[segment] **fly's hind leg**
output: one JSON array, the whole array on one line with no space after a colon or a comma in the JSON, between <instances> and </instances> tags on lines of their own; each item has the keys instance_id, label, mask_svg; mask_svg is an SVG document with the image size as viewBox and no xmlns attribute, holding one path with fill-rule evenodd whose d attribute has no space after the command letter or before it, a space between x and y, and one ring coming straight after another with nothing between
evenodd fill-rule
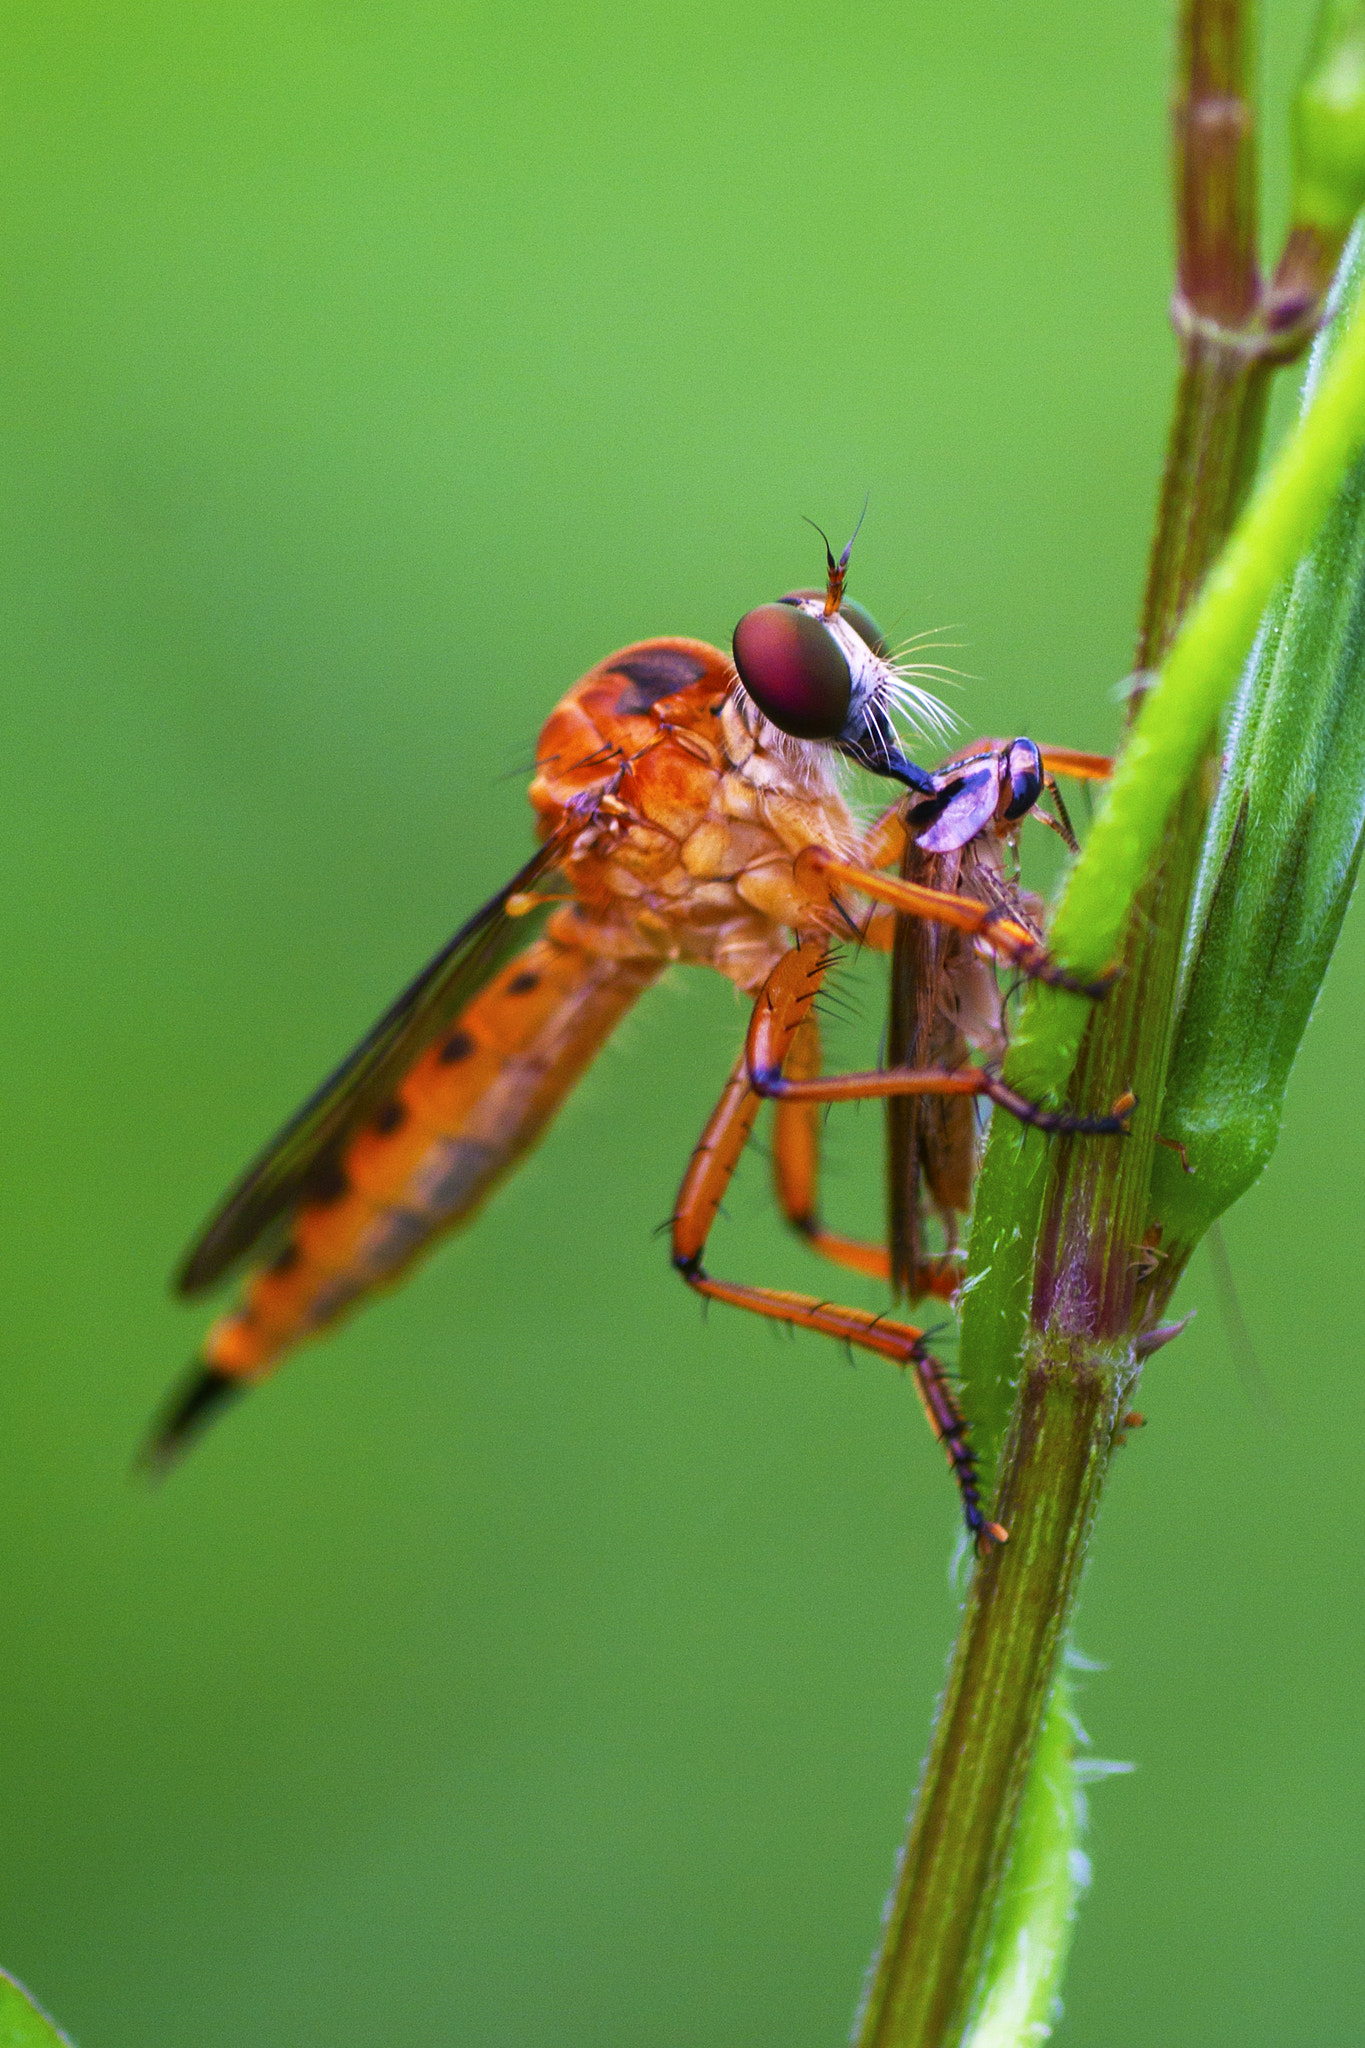
<instances>
[{"instance_id":1,"label":"fly's hind leg","mask_svg":"<svg viewBox=\"0 0 1365 2048\"><path fill-rule=\"evenodd\" d=\"M868 1312L793 1293L712 1278L704 1269L703 1256L713 1220L752 1131L761 1099L748 1078L747 1053L737 1064L693 1154L679 1194L672 1224L672 1262L690 1287L705 1298L725 1302L786 1326L815 1331L877 1354L910 1371L931 1429L943 1447L956 1482L968 1531L979 1550L1006 1539L1006 1529L988 1519L982 1505L966 1420L941 1364L927 1348L923 1330ZM807 941L786 959L800 958L803 1001L784 1005L788 1029L785 1057L824 975L826 963L821 941ZM763 1006L773 982L771 977L758 1001Z\"/></svg>"},{"instance_id":2,"label":"fly's hind leg","mask_svg":"<svg viewBox=\"0 0 1365 2048\"><path fill-rule=\"evenodd\" d=\"M774 1104L773 1179L777 1201L787 1223L821 1256L838 1265L890 1284L890 1257L886 1246L852 1238L826 1228L819 1211L818 1192L821 1145L819 1105L811 1101L780 1099ZM817 1079L822 1069L819 1025L813 1012L808 1013L795 1032L784 1063L784 1077L800 1081ZM916 1268L913 1293L950 1299L961 1282L963 1267L958 1254L926 1259Z\"/></svg>"}]
</instances>

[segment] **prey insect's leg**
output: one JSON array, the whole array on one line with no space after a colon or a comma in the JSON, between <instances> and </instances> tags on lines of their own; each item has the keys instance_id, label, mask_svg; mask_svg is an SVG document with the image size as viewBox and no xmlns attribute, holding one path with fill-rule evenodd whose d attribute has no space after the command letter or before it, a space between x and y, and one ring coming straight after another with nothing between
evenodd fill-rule
<instances>
[{"instance_id":1,"label":"prey insect's leg","mask_svg":"<svg viewBox=\"0 0 1365 2048\"><path fill-rule=\"evenodd\" d=\"M882 1281L891 1279L888 1248L828 1230L820 1218L818 1199L820 1149L819 1110L814 1102L780 1098L775 1104L773 1156L774 1187L783 1216L817 1254L841 1266ZM809 1080L818 1077L822 1068L819 1029L814 1013L809 1013L795 1032L786 1057L784 1072L789 1079ZM932 1294L948 1300L962 1281L961 1257L947 1255L925 1260L915 1272L914 1295Z\"/></svg>"},{"instance_id":2,"label":"prey insect's leg","mask_svg":"<svg viewBox=\"0 0 1365 2048\"><path fill-rule=\"evenodd\" d=\"M691 1158L679 1195L672 1224L673 1263L692 1289L706 1298L725 1302L790 1327L812 1330L871 1351L912 1372L920 1400L935 1436L942 1444L958 1488L967 1527L978 1547L1005 1540L1006 1530L988 1520L983 1509L965 1419L941 1365L926 1348L923 1330L868 1312L785 1291L718 1280L705 1273L702 1260L711 1224L753 1128L761 1099L749 1083L745 1058L740 1058ZM806 939L784 963L800 959L804 1001L788 1006L789 1047L826 972L823 941Z\"/></svg>"},{"instance_id":3,"label":"prey insect's leg","mask_svg":"<svg viewBox=\"0 0 1365 2048\"><path fill-rule=\"evenodd\" d=\"M886 876L838 858L822 847L812 846L799 854L796 865L798 884L808 887L813 903L839 884L884 903L901 914L923 918L966 932L1025 975L1073 992L1099 998L1106 992L1110 976L1089 982L1080 982L1057 964L1031 932L1001 910L968 895L928 887Z\"/></svg>"},{"instance_id":4,"label":"prey insect's leg","mask_svg":"<svg viewBox=\"0 0 1365 2048\"><path fill-rule=\"evenodd\" d=\"M1068 748L1040 746L1039 752L1044 769L1053 775L1064 775L1075 780L1106 780L1112 775L1113 761L1111 756L1088 753Z\"/></svg>"},{"instance_id":5,"label":"prey insect's leg","mask_svg":"<svg viewBox=\"0 0 1365 2048\"><path fill-rule=\"evenodd\" d=\"M1086 1115L1043 1109L1015 1091L987 1069L969 1065L955 1068L894 1068L831 1076L791 1077L785 1072L789 1047L813 1000L812 973L824 971L818 940L806 939L782 960L767 981L752 1014L745 1054L748 1083L755 1093L783 1103L807 1105L914 1095L983 1095L1028 1125L1044 1132L1100 1136L1126 1136L1134 1098L1123 1096L1106 1115Z\"/></svg>"},{"instance_id":6,"label":"prey insect's leg","mask_svg":"<svg viewBox=\"0 0 1365 2048\"><path fill-rule=\"evenodd\" d=\"M1057 814L1055 818L1037 808L1034 813L1040 821L1058 833L1074 855L1079 848L1064 799L1055 779L1059 775L1085 781L1109 779L1114 763L1109 756L1086 754L1072 749L1043 747L1038 750L1044 772L1044 785L1054 804Z\"/></svg>"}]
</instances>

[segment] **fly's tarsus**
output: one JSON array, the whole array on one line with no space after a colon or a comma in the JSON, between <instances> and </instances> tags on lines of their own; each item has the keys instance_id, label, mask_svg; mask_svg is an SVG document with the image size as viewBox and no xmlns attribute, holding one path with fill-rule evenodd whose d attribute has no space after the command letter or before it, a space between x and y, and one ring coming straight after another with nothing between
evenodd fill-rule
<instances>
[{"instance_id":1,"label":"fly's tarsus","mask_svg":"<svg viewBox=\"0 0 1365 2048\"><path fill-rule=\"evenodd\" d=\"M1008 1086L999 1075L983 1068L981 1088L991 1101L1030 1127L1045 1133L1078 1136L1130 1136L1130 1118L1137 1105L1137 1098L1130 1094L1121 1097L1108 1114L1087 1114L1066 1110L1047 1110Z\"/></svg>"}]
</instances>

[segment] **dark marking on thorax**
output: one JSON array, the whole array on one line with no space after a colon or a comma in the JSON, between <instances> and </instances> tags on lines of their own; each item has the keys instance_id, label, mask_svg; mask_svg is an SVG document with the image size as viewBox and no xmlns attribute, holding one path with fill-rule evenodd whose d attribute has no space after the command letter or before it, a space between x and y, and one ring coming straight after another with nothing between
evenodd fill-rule
<instances>
[{"instance_id":1,"label":"dark marking on thorax","mask_svg":"<svg viewBox=\"0 0 1365 2048\"><path fill-rule=\"evenodd\" d=\"M695 656L678 649L655 648L640 650L613 664L611 672L625 676L629 681L613 708L619 716L640 715L650 710L660 698L675 694L695 683L706 671L705 664Z\"/></svg>"}]
</instances>

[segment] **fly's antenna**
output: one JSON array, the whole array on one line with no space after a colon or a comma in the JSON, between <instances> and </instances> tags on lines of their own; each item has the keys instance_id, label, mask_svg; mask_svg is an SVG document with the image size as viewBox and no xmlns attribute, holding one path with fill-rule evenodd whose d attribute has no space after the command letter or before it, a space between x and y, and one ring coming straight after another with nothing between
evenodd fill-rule
<instances>
[{"instance_id":1,"label":"fly's antenna","mask_svg":"<svg viewBox=\"0 0 1365 2048\"><path fill-rule=\"evenodd\" d=\"M820 526L806 515L802 515L806 523L812 526L824 543L827 561L827 587L823 616L829 618L837 615L842 600L852 549L865 518L870 500L870 491L865 497L865 501L852 535L836 562L828 537Z\"/></svg>"},{"instance_id":2,"label":"fly's antenna","mask_svg":"<svg viewBox=\"0 0 1365 2048\"><path fill-rule=\"evenodd\" d=\"M836 562L828 537L820 526L806 515L802 515L804 521L816 531L824 544L827 561L827 589L823 614L827 618L837 613L842 597L852 541L840 559Z\"/></svg>"}]
</instances>

